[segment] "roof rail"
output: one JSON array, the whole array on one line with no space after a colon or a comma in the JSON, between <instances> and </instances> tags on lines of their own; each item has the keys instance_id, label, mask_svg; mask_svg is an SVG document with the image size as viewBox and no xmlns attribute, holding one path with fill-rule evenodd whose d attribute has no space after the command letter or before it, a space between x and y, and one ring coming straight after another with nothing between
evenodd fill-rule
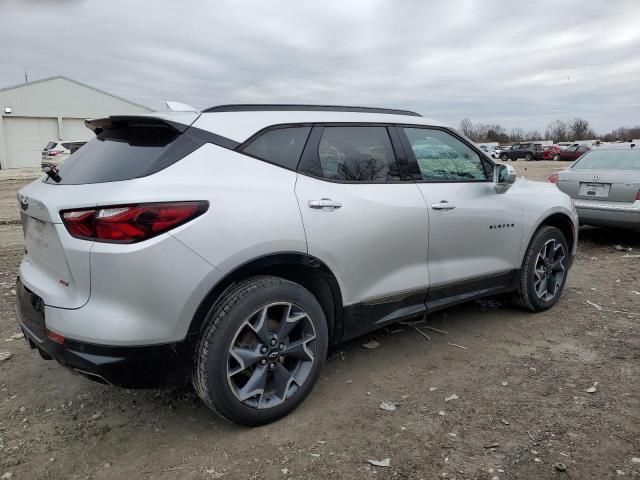
<instances>
[{"instance_id":1,"label":"roof rail","mask_svg":"<svg viewBox=\"0 0 640 480\"><path fill-rule=\"evenodd\" d=\"M222 112L239 112L262 111L320 111L343 112L375 113L412 116L416 116L421 117L422 115L412 111L395 109L371 107L349 106L321 105L287 104L232 104L230 105L221 105L208 108L202 111L203 113Z\"/></svg>"}]
</instances>

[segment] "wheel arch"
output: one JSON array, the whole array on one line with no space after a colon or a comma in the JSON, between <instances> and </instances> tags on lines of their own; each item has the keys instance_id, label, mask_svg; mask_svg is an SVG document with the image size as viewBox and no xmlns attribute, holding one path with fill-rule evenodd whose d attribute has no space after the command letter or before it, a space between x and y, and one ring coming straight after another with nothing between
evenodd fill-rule
<instances>
[{"instance_id":1,"label":"wheel arch","mask_svg":"<svg viewBox=\"0 0 640 480\"><path fill-rule=\"evenodd\" d=\"M540 228L541 226L546 225L552 226L557 228L562 232L566 239L570 250L572 253L574 246L577 232L576 231L575 226L570 216L560 212L556 212L545 218L538 226L536 230Z\"/></svg>"},{"instance_id":2,"label":"wheel arch","mask_svg":"<svg viewBox=\"0 0 640 480\"><path fill-rule=\"evenodd\" d=\"M211 288L198 307L191 321L187 336L197 341L201 333L207 314L221 296L239 282L247 278L260 275L270 275L286 279L301 285L311 292L319 302L325 314L329 331L330 343L339 340L342 334L343 307L341 290L336 277L326 264L317 258L307 254L296 252L283 252L263 256L253 259L239 266L227 274Z\"/></svg>"},{"instance_id":3,"label":"wheel arch","mask_svg":"<svg viewBox=\"0 0 640 480\"><path fill-rule=\"evenodd\" d=\"M559 229L563 233L568 244L570 254L573 255L577 236L577 232L576 227L570 215L566 213L557 211L550 213L546 216L531 230L531 234L526 246L521 253L521 261L524 261L527 251L536 232L543 226L551 226Z\"/></svg>"}]
</instances>

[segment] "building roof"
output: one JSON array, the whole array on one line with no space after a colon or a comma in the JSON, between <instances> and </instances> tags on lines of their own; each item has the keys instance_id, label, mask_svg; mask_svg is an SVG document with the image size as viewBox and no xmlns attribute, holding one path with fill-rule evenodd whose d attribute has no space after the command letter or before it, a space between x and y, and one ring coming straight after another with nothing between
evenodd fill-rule
<instances>
[{"instance_id":1,"label":"building roof","mask_svg":"<svg viewBox=\"0 0 640 480\"><path fill-rule=\"evenodd\" d=\"M110 93L87 84L71 78L62 75L58 75L37 80L27 82L11 86L0 88L0 93L13 89L17 89L40 83L61 79L81 86L92 90L101 94L109 96L113 98L136 106L150 111L154 111L147 106L140 104L119 96Z\"/></svg>"}]
</instances>

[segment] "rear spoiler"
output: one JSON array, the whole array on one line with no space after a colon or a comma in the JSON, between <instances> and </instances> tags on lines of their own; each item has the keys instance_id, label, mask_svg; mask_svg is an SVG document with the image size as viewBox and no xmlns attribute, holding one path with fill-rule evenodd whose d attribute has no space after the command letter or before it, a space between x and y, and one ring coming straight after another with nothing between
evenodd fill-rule
<instances>
[{"instance_id":1,"label":"rear spoiler","mask_svg":"<svg viewBox=\"0 0 640 480\"><path fill-rule=\"evenodd\" d=\"M112 116L104 118L85 120L84 125L98 135L104 130L115 127L122 127L127 125L166 126L170 127L178 134L185 132L197 117L193 118L189 115L189 122L185 124L156 116L146 116L132 115L126 116Z\"/></svg>"},{"instance_id":2,"label":"rear spoiler","mask_svg":"<svg viewBox=\"0 0 640 480\"><path fill-rule=\"evenodd\" d=\"M130 126L156 126L169 127L177 134L184 134L189 128L188 136L198 142L209 143L231 150L238 148L241 144L236 141L196 127L191 127L200 114L186 113L178 114L179 118L188 120L188 123L177 122L161 116L141 116L137 115L125 116L112 116L104 118L89 120L85 120L85 126L94 132L97 136L106 129ZM172 117L176 115L172 113Z\"/></svg>"}]
</instances>

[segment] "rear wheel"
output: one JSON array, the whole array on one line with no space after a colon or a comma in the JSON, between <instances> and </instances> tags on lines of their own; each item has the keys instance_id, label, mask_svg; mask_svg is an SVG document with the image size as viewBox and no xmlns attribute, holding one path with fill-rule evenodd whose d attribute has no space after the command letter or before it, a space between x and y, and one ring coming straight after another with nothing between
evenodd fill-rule
<instances>
[{"instance_id":1,"label":"rear wheel","mask_svg":"<svg viewBox=\"0 0 640 480\"><path fill-rule=\"evenodd\" d=\"M315 297L300 285L280 278L264 276L248 279L223 296L209 313L206 327L196 353L193 383L198 394L211 409L230 421L247 426L257 426L272 422L286 415L298 406L310 392L317 380L326 356L328 341L328 331L323 311Z\"/></svg>"},{"instance_id":2,"label":"rear wheel","mask_svg":"<svg viewBox=\"0 0 640 480\"><path fill-rule=\"evenodd\" d=\"M560 159L560 155L558 154L554 154L553 157L553 161L559 161Z\"/></svg>"},{"instance_id":3,"label":"rear wheel","mask_svg":"<svg viewBox=\"0 0 640 480\"><path fill-rule=\"evenodd\" d=\"M507 154L501 154L501 156L500 157L502 161L507 161L509 159Z\"/></svg>"},{"instance_id":4,"label":"rear wheel","mask_svg":"<svg viewBox=\"0 0 640 480\"><path fill-rule=\"evenodd\" d=\"M532 155L530 153L526 153L524 159L525 157L525 161L531 161L532 159Z\"/></svg>"},{"instance_id":5,"label":"rear wheel","mask_svg":"<svg viewBox=\"0 0 640 480\"><path fill-rule=\"evenodd\" d=\"M570 252L566 239L559 229L549 226L542 226L534 235L526 252L520 274L519 289L516 294L516 301L522 307L534 312L546 310L554 305L560 297L566 282L568 264Z\"/></svg>"}]
</instances>

